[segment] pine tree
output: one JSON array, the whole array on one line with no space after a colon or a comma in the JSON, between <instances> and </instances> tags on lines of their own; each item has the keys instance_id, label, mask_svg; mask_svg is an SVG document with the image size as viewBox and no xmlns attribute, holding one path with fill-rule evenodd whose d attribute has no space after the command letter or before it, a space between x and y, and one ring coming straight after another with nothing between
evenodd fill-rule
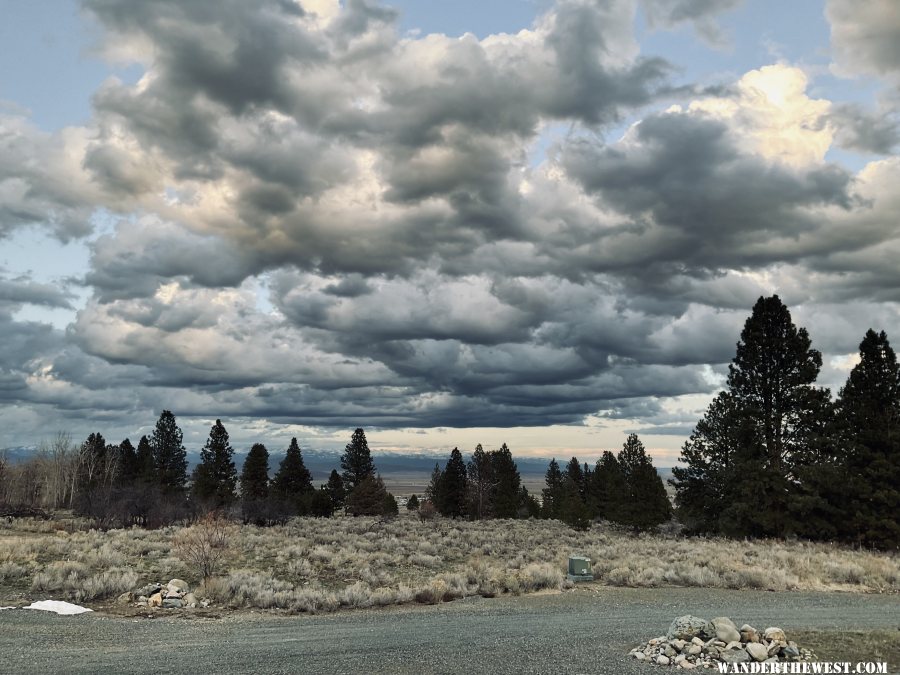
<instances>
[{"instance_id":1,"label":"pine tree","mask_svg":"<svg viewBox=\"0 0 900 675\"><path fill-rule=\"evenodd\" d=\"M138 476L138 460L136 450L128 438L126 438L118 445L118 469L117 482L122 486L133 486Z\"/></svg>"},{"instance_id":2,"label":"pine tree","mask_svg":"<svg viewBox=\"0 0 900 675\"><path fill-rule=\"evenodd\" d=\"M590 489L592 502L596 503L596 515L602 519L617 522L621 520L627 497L625 479L618 461L613 453L609 451L605 451L597 462L594 470Z\"/></svg>"},{"instance_id":3,"label":"pine tree","mask_svg":"<svg viewBox=\"0 0 900 675\"><path fill-rule=\"evenodd\" d=\"M152 450L157 483L165 495L179 494L184 492L187 476L187 460L186 451L183 445L183 432L177 425L175 416L169 410L163 410L151 436L150 445Z\"/></svg>"},{"instance_id":4,"label":"pine tree","mask_svg":"<svg viewBox=\"0 0 900 675\"><path fill-rule=\"evenodd\" d=\"M388 500L388 493L380 476L370 474L361 480L347 498L347 511L354 516L377 516L384 515Z\"/></svg>"},{"instance_id":5,"label":"pine tree","mask_svg":"<svg viewBox=\"0 0 900 675\"><path fill-rule=\"evenodd\" d=\"M563 475L555 458L553 458L550 463L547 471L545 475L545 482L546 486L542 491L543 502L542 507L542 514L544 518L553 519L559 519L561 515L563 491Z\"/></svg>"},{"instance_id":6,"label":"pine tree","mask_svg":"<svg viewBox=\"0 0 900 675\"><path fill-rule=\"evenodd\" d=\"M491 496L493 488L493 469L490 455L485 452L480 442L476 447L467 467L467 474L469 482L470 496L470 506L469 511L470 515L478 519L488 518L491 514Z\"/></svg>"},{"instance_id":7,"label":"pine tree","mask_svg":"<svg viewBox=\"0 0 900 675\"><path fill-rule=\"evenodd\" d=\"M437 461L432 472L429 484L426 488L425 495L426 498L438 511L443 500L442 479L443 473Z\"/></svg>"},{"instance_id":8,"label":"pine tree","mask_svg":"<svg viewBox=\"0 0 900 675\"><path fill-rule=\"evenodd\" d=\"M493 514L498 518L516 518L518 513L520 497L520 477L517 466L507 445L503 443L500 449L490 452L494 481L492 495Z\"/></svg>"},{"instance_id":9,"label":"pine tree","mask_svg":"<svg viewBox=\"0 0 900 675\"><path fill-rule=\"evenodd\" d=\"M704 514L696 509L704 495L690 492L699 488L702 493L708 493L710 488L701 486L715 479L721 481L723 493L714 527L720 532L736 536L784 536L798 530L796 514L802 510L800 482L804 470L819 454L816 446L821 442L821 420L827 416L829 391L812 386L822 364L821 354L812 348L807 331L794 325L788 310L777 296L758 300L742 331L735 358L729 368L727 395L710 406L704 421L682 450L682 462L688 466L676 468L675 473L679 507L690 516L702 521ZM725 449L718 443L727 427L730 447ZM709 415L726 414L728 419L712 419ZM713 467L713 473L705 474L707 467Z\"/></svg>"},{"instance_id":10,"label":"pine tree","mask_svg":"<svg viewBox=\"0 0 900 675\"><path fill-rule=\"evenodd\" d=\"M563 478L558 498L558 505L559 519L575 529L586 530L590 528L590 515L579 491L578 485L568 473Z\"/></svg>"},{"instance_id":11,"label":"pine tree","mask_svg":"<svg viewBox=\"0 0 900 675\"><path fill-rule=\"evenodd\" d=\"M458 448L454 448L442 474L441 481L441 491L440 500L436 505L442 515L450 517L460 517L466 515L467 490L467 472L465 463Z\"/></svg>"},{"instance_id":12,"label":"pine tree","mask_svg":"<svg viewBox=\"0 0 900 675\"><path fill-rule=\"evenodd\" d=\"M334 505L330 493L323 485L319 490L315 490L312 494L310 502L310 513L315 517L331 517L334 512Z\"/></svg>"},{"instance_id":13,"label":"pine tree","mask_svg":"<svg viewBox=\"0 0 900 675\"><path fill-rule=\"evenodd\" d=\"M413 493L407 502L407 510L412 511L417 511L420 503L417 495Z\"/></svg>"},{"instance_id":14,"label":"pine tree","mask_svg":"<svg viewBox=\"0 0 900 675\"><path fill-rule=\"evenodd\" d=\"M275 500L292 515L305 515L309 509L309 501L314 490L311 475L304 463L301 450L296 438L292 438L289 446L272 481L271 488L271 493Z\"/></svg>"},{"instance_id":15,"label":"pine tree","mask_svg":"<svg viewBox=\"0 0 900 675\"><path fill-rule=\"evenodd\" d=\"M265 524L267 517L267 507L269 488L269 454L267 448L262 443L256 443L251 448L246 457L243 465L240 479L242 510L244 522L253 522L259 525Z\"/></svg>"},{"instance_id":16,"label":"pine tree","mask_svg":"<svg viewBox=\"0 0 900 675\"><path fill-rule=\"evenodd\" d=\"M566 468L566 474L573 482L578 489L580 495L584 498L585 486L585 479L583 470L581 465L576 457L572 457Z\"/></svg>"},{"instance_id":17,"label":"pine tree","mask_svg":"<svg viewBox=\"0 0 900 675\"><path fill-rule=\"evenodd\" d=\"M344 486L348 493L353 491L358 484L365 478L375 474L375 468L363 428L357 428L353 433L350 443L346 447L340 462L343 473Z\"/></svg>"},{"instance_id":18,"label":"pine tree","mask_svg":"<svg viewBox=\"0 0 900 675\"><path fill-rule=\"evenodd\" d=\"M900 370L896 355L883 331L879 333L869 329L860 345L860 361L852 370L845 385L839 392L836 407L837 426L836 441L842 451L839 461L842 489L835 496L842 517L839 521L842 536L849 541L885 549L900 548Z\"/></svg>"},{"instance_id":19,"label":"pine tree","mask_svg":"<svg viewBox=\"0 0 900 675\"><path fill-rule=\"evenodd\" d=\"M136 456L136 477L139 483L145 483L149 484L156 483L156 471L152 447L147 436L143 435L139 441Z\"/></svg>"},{"instance_id":20,"label":"pine tree","mask_svg":"<svg viewBox=\"0 0 900 675\"><path fill-rule=\"evenodd\" d=\"M201 453L201 460L194 470L192 489L193 497L201 504L215 510L226 508L236 500L237 473L233 457L233 449L230 445L229 434L218 418L210 431L209 437Z\"/></svg>"},{"instance_id":21,"label":"pine tree","mask_svg":"<svg viewBox=\"0 0 900 675\"><path fill-rule=\"evenodd\" d=\"M639 530L646 530L667 521L671 516L671 506L664 485L643 445L636 434L630 434L618 456L618 462L625 480L627 498L619 521Z\"/></svg>"},{"instance_id":22,"label":"pine tree","mask_svg":"<svg viewBox=\"0 0 900 675\"><path fill-rule=\"evenodd\" d=\"M332 504L332 513L345 505L346 495L343 480L336 470L332 470L327 483L324 489L330 497Z\"/></svg>"}]
</instances>

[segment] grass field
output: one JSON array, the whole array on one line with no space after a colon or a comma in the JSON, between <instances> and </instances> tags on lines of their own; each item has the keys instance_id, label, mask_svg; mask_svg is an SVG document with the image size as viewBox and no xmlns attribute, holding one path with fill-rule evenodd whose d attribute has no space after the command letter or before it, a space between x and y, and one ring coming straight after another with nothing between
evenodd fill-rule
<instances>
[{"instance_id":1,"label":"grass field","mask_svg":"<svg viewBox=\"0 0 900 675\"><path fill-rule=\"evenodd\" d=\"M296 519L283 526L266 528L227 524L226 541L215 573L198 592L219 607L251 607L299 612L420 602L433 603L471 595L517 594L564 587L567 556L580 553L591 558L598 583L616 586L654 587L667 586L744 589L875 592L900 592L900 560L897 556L804 542L728 540L633 534L595 525L589 532L577 532L555 521L457 521L438 518L424 523L408 512L389 522L371 518ZM88 603L102 603L146 584L178 577L200 587L199 568L179 556L176 542L197 535L198 529L179 527L102 531L82 529L77 521L18 521L0 524L0 604L53 597Z\"/></svg>"}]
</instances>

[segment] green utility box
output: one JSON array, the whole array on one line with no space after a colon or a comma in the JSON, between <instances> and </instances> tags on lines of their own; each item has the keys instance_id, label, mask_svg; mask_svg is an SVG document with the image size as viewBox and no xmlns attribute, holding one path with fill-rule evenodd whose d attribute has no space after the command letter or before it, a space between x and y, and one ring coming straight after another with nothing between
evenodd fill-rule
<instances>
[{"instance_id":1,"label":"green utility box","mask_svg":"<svg viewBox=\"0 0 900 675\"><path fill-rule=\"evenodd\" d=\"M570 556L568 567L568 579L574 581L591 581L595 578L592 573L591 562L589 558L581 556Z\"/></svg>"}]
</instances>

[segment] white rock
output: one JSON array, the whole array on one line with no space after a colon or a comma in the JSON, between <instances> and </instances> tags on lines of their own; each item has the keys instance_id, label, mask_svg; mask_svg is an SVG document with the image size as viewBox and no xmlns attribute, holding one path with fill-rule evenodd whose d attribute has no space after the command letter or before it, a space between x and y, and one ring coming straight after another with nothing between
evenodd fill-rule
<instances>
[{"instance_id":1,"label":"white rock","mask_svg":"<svg viewBox=\"0 0 900 675\"><path fill-rule=\"evenodd\" d=\"M662 665L669 665L670 661L668 657L664 655L659 655L656 660L657 664Z\"/></svg>"}]
</instances>

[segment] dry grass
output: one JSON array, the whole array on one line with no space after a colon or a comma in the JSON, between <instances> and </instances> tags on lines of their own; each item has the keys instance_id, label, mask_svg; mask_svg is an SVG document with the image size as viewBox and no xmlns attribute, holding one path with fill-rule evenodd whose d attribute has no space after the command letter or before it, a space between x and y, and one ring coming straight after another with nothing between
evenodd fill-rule
<instances>
[{"instance_id":1,"label":"dry grass","mask_svg":"<svg viewBox=\"0 0 900 675\"><path fill-rule=\"evenodd\" d=\"M596 526L588 532L577 532L554 521L421 521L413 514L404 514L396 520L384 522L372 518L296 519L281 527L229 526L229 540L220 563L223 574L209 579L200 591L220 606L269 608L295 612L331 611L343 607L381 606L411 602L436 603L473 595L494 596L563 588L567 557L575 552L591 557L599 583L621 586L683 586L749 589L900 592L900 560L897 556L801 542L692 539L658 535L634 535ZM153 531L137 529L108 531L53 529L42 523L19 522L0 528L0 595L42 594L79 600L104 599L150 582L179 577L200 584L197 566L174 555L173 543L184 537L185 528L172 527Z\"/></svg>"}]
</instances>

